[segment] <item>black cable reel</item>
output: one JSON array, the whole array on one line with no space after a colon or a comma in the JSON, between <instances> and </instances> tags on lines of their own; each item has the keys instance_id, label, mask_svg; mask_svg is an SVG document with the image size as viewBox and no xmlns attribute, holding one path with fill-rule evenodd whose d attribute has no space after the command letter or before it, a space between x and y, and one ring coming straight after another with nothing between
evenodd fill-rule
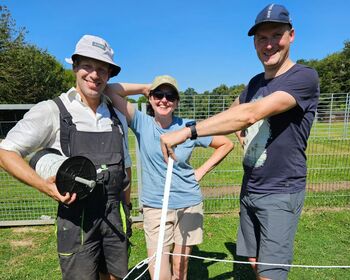
<instances>
[{"instance_id":1,"label":"black cable reel","mask_svg":"<svg viewBox=\"0 0 350 280\"><path fill-rule=\"evenodd\" d=\"M91 160L83 156L64 157L58 150L51 148L47 148L37 151L30 160L29 164L42 178L46 179L52 176L56 176L56 186L61 195L65 195L68 191L70 194L75 193L77 194L77 199L81 200L87 197L94 189L96 185L97 174L96 169Z\"/></svg>"}]
</instances>

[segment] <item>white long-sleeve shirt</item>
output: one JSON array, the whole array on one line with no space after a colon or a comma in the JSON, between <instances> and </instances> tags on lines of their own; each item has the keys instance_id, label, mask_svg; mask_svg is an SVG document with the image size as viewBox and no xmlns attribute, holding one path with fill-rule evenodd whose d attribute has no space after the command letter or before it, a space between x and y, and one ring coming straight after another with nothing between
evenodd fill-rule
<instances>
[{"instance_id":1,"label":"white long-sleeve shirt","mask_svg":"<svg viewBox=\"0 0 350 280\"><path fill-rule=\"evenodd\" d=\"M60 142L60 125L59 110L56 104L51 100L47 100L34 105L15 126L9 132L4 140L0 144L0 148L10 151L14 151L24 157L37 150L44 147L48 147L56 149L62 153ZM106 98L102 96L101 103L98 107L95 113L86 105L82 101L80 96L74 87L67 92L60 95L61 99L71 115L76 126L77 130L91 132L104 132L112 130L112 122L106 102ZM125 168L131 167L131 160L128 148L128 128L125 116L115 109L117 115L121 122L123 127L124 137L123 145L125 158Z\"/></svg>"}]
</instances>

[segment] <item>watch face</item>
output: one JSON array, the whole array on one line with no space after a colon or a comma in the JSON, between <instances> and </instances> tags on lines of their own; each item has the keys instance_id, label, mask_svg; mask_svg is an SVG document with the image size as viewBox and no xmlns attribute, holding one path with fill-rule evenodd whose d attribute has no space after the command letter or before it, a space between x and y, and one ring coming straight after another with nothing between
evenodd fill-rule
<instances>
[{"instance_id":1,"label":"watch face","mask_svg":"<svg viewBox=\"0 0 350 280\"><path fill-rule=\"evenodd\" d=\"M196 125L196 122L194 121L190 121L186 123L186 127L190 127L191 126Z\"/></svg>"}]
</instances>

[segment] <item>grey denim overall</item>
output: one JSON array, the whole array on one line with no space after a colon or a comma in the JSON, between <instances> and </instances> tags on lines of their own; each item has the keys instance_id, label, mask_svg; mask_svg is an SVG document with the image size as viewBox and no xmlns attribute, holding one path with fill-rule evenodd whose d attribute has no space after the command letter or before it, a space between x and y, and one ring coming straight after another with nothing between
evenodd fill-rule
<instances>
[{"instance_id":1,"label":"grey denim overall","mask_svg":"<svg viewBox=\"0 0 350 280\"><path fill-rule=\"evenodd\" d=\"M63 279L96 279L101 261L106 265L109 272L119 277L124 277L128 270L127 243L127 238L124 232L120 209L123 197L123 190L128 182L124 167L123 136L122 126L112 106L108 104L112 122L112 132L86 132L77 130L71 115L58 97L54 99L60 111L60 138L62 151L67 157L80 155L86 157L92 161L98 171L97 184L93 191L85 199L76 201L69 206L60 203L58 207L57 220L57 247L62 271ZM113 246L118 246L114 251ZM113 261L118 263L113 265Z\"/></svg>"}]
</instances>

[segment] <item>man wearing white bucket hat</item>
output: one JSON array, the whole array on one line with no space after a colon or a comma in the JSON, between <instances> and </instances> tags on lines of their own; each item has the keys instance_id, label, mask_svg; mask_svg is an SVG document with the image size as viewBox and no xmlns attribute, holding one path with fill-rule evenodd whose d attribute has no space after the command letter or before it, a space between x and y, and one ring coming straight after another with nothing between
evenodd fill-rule
<instances>
[{"instance_id":1,"label":"man wearing white bucket hat","mask_svg":"<svg viewBox=\"0 0 350 280\"><path fill-rule=\"evenodd\" d=\"M59 202L57 222L57 246L63 279L98 279L100 270L107 279L121 279L127 274L128 268L127 243L128 236L125 232L125 219L123 225L122 212L123 191L127 184L125 169L131 165L130 158L127 151L127 126L125 117L113 108L106 97L102 94L110 77L116 76L121 69L113 60L114 51L105 40L96 36L85 35L78 42L74 53L67 62L72 64L76 79L76 86L54 99L41 102L34 106L10 132L0 145L0 166L18 179L44 193ZM52 148L57 150L66 157L83 156L91 160L99 172L97 185L88 197L80 200L75 193L60 193L57 188L54 177L44 180L22 158L41 148Z\"/></svg>"}]
</instances>

